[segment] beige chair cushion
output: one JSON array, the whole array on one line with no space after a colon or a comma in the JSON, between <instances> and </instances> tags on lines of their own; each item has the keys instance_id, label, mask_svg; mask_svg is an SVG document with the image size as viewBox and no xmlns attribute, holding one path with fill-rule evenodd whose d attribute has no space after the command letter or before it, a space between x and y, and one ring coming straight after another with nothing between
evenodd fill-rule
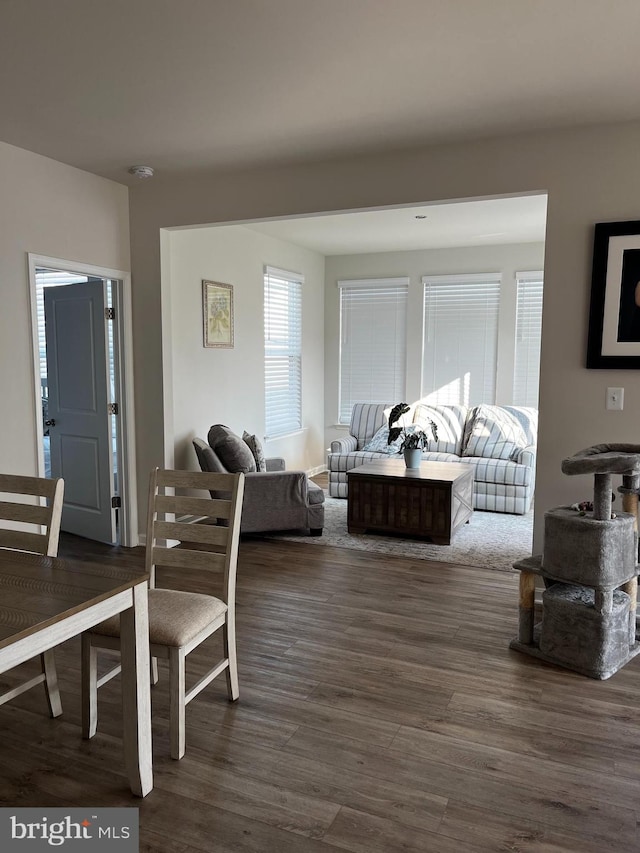
<instances>
[{"instance_id":1,"label":"beige chair cushion","mask_svg":"<svg viewBox=\"0 0 640 853\"><path fill-rule=\"evenodd\" d=\"M213 596L165 589L151 589L149 593L149 634L151 643L175 647L185 646L213 621L224 614L227 609L226 604ZM115 637L120 635L120 615L107 619L91 630L92 633Z\"/></svg>"}]
</instances>

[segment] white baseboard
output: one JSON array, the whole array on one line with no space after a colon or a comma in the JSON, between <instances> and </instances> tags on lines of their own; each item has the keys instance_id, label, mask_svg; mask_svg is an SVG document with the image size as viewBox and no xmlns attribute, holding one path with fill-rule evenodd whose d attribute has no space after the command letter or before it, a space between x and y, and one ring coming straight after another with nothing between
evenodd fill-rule
<instances>
[{"instance_id":1,"label":"white baseboard","mask_svg":"<svg viewBox=\"0 0 640 853\"><path fill-rule=\"evenodd\" d=\"M317 466L306 471L308 477L312 477L325 472L328 470L326 464L322 464L324 465Z\"/></svg>"}]
</instances>

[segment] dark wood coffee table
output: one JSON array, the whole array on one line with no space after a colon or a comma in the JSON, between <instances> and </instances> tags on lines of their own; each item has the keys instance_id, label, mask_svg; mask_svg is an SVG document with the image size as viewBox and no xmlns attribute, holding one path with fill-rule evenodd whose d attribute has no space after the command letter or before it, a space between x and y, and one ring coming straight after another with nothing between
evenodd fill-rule
<instances>
[{"instance_id":1,"label":"dark wood coffee table","mask_svg":"<svg viewBox=\"0 0 640 853\"><path fill-rule=\"evenodd\" d=\"M370 462L347 472L348 486L348 532L353 533L375 532L427 537L437 544L448 545L458 528L469 520L473 511L472 507L474 470L472 466L454 463L422 462L418 469L407 469L403 459L390 459Z\"/></svg>"}]
</instances>

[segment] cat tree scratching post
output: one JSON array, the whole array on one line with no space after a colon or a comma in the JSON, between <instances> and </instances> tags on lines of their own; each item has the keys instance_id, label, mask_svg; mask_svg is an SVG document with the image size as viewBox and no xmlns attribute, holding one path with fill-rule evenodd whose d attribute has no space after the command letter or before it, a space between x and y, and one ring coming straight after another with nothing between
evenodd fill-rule
<instances>
[{"instance_id":1,"label":"cat tree scratching post","mask_svg":"<svg viewBox=\"0 0 640 853\"><path fill-rule=\"evenodd\" d=\"M562 470L567 475L594 474L593 512L579 512L569 507L559 507L546 512L544 554L513 564L520 572L519 623L518 637L510 643L513 648L595 678L608 678L640 651L636 636L638 549L637 524L638 486L640 482L640 445L604 444L591 447L563 461ZM534 596L537 575L545 580L542 623L534 626ZM612 474L622 474L623 513L612 513Z\"/></svg>"},{"instance_id":2,"label":"cat tree scratching post","mask_svg":"<svg viewBox=\"0 0 640 853\"><path fill-rule=\"evenodd\" d=\"M633 515L635 519L634 529L636 536L636 543L638 539L638 521L640 478L639 474L624 474L622 485L618 488L618 492L622 494L623 510ZM621 588L630 596L630 612L633 616L630 620L630 642L633 643L635 638L635 615L637 611L638 577L636 576Z\"/></svg>"}]
</instances>

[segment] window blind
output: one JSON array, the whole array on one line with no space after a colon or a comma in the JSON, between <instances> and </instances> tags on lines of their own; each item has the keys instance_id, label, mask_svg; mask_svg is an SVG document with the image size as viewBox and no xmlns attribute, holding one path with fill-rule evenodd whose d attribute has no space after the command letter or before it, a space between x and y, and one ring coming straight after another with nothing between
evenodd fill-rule
<instances>
[{"instance_id":1,"label":"window blind","mask_svg":"<svg viewBox=\"0 0 640 853\"><path fill-rule=\"evenodd\" d=\"M53 286L62 286L77 283L85 283L89 280L86 275L76 274L64 271L58 271L39 268L35 272L36 294L36 302L39 348L40 372L44 380L47 376L44 301L43 288Z\"/></svg>"},{"instance_id":2,"label":"window blind","mask_svg":"<svg viewBox=\"0 0 640 853\"><path fill-rule=\"evenodd\" d=\"M490 274L431 276L423 277L424 301L422 395L434 403L472 405L495 403L495 384L501 275L497 273Z\"/></svg>"},{"instance_id":3,"label":"window blind","mask_svg":"<svg viewBox=\"0 0 640 853\"><path fill-rule=\"evenodd\" d=\"M408 278L339 281L340 295L340 330L339 423L349 424L353 405L359 402L402 402L406 397L406 342Z\"/></svg>"},{"instance_id":4,"label":"window blind","mask_svg":"<svg viewBox=\"0 0 640 853\"><path fill-rule=\"evenodd\" d=\"M302 291L303 277L297 274L265 266L264 273L265 371L265 425L266 439L293 432L302 428L302 371L301 367L302 329Z\"/></svg>"},{"instance_id":5,"label":"window blind","mask_svg":"<svg viewBox=\"0 0 640 853\"><path fill-rule=\"evenodd\" d=\"M538 407L539 372L542 322L543 287L543 272L516 272L517 301L516 314L516 335L514 365L513 405Z\"/></svg>"}]
</instances>

